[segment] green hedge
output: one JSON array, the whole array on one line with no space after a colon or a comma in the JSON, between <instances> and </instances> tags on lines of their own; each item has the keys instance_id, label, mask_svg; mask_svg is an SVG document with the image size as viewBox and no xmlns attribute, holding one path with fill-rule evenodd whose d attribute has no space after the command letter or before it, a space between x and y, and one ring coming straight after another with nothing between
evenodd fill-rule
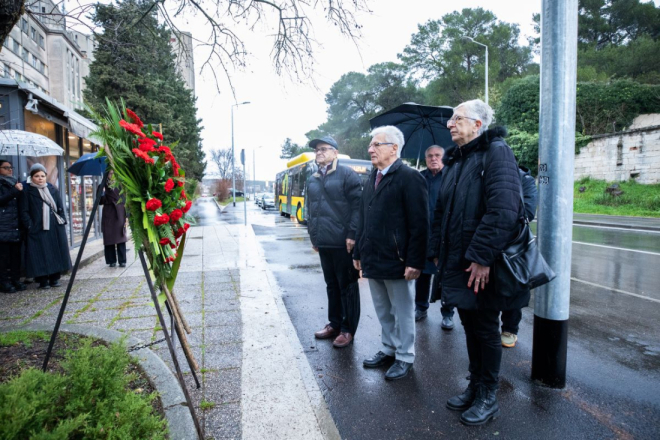
<instances>
[{"instance_id":1,"label":"green hedge","mask_svg":"<svg viewBox=\"0 0 660 440\"><path fill-rule=\"evenodd\" d=\"M85 338L78 349L69 351L61 365L64 374L45 373L35 369L27 369L20 375L0 385L0 439L165 439L167 434L166 421L160 416L153 413L151 402L156 395L145 396L128 389L129 383L137 378L134 374L125 374L131 360L122 344L114 344L108 347L102 345L94 347L91 339Z\"/></svg>"}]
</instances>

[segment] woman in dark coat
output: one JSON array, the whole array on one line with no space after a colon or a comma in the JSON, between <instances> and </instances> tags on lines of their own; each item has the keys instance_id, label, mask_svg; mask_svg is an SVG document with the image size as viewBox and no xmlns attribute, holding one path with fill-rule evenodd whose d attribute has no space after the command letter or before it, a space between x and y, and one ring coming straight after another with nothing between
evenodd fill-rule
<instances>
[{"instance_id":1,"label":"woman in dark coat","mask_svg":"<svg viewBox=\"0 0 660 440\"><path fill-rule=\"evenodd\" d=\"M102 226L103 238L105 249L105 262L111 267L115 267L118 260L120 267L126 267L126 243L127 239L126 228L126 221L127 217L124 203L121 199L119 189L111 187L110 181L104 186L104 194L100 200L100 204L103 205L102 220ZM112 171L108 179L112 180Z\"/></svg>"},{"instance_id":2,"label":"woman in dark coat","mask_svg":"<svg viewBox=\"0 0 660 440\"><path fill-rule=\"evenodd\" d=\"M459 104L447 125L456 146L446 151L443 178L435 210L429 254L439 267L438 279L444 305L456 306L465 331L469 359L470 383L465 392L448 400L447 407L452 410L464 411L460 419L466 425L480 425L500 415L496 396L502 352L499 328L499 311L521 308L529 302L529 291L517 292L507 298L495 290L489 276L496 257L518 233L524 213L520 195L521 187L518 169L513 153L502 137L505 133L504 128L486 129L494 117L492 109L479 99Z\"/></svg>"},{"instance_id":3,"label":"woman in dark coat","mask_svg":"<svg viewBox=\"0 0 660 440\"><path fill-rule=\"evenodd\" d=\"M0 159L0 292L9 293L25 290L26 286L19 281L21 273L21 248L24 235L24 225L28 223L25 219L25 214L22 208L24 201L23 185L13 176L13 168L11 163Z\"/></svg>"},{"instance_id":4,"label":"woman in dark coat","mask_svg":"<svg viewBox=\"0 0 660 440\"><path fill-rule=\"evenodd\" d=\"M29 278L34 278L39 283L39 288L46 289L59 286L60 274L71 269L71 263L65 228L66 221L62 203L57 189L46 183L46 170L42 164L34 164L30 170L31 183L26 187L26 198L25 209L29 218L26 251L26 273Z\"/></svg>"}]
</instances>

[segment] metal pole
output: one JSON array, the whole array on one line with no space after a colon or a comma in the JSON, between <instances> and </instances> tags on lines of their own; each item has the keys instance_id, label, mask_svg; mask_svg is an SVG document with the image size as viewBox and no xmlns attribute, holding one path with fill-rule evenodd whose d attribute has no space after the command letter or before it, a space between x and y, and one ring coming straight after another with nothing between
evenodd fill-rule
<instances>
[{"instance_id":1,"label":"metal pole","mask_svg":"<svg viewBox=\"0 0 660 440\"><path fill-rule=\"evenodd\" d=\"M235 170L234 137L234 123L233 112L234 108L237 104L231 106L231 132L232 148L231 153L232 151L232 183L233 203L233 207L237 206L236 205L235 186Z\"/></svg>"},{"instance_id":2,"label":"metal pole","mask_svg":"<svg viewBox=\"0 0 660 440\"><path fill-rule=\"evenodd\" d=\"M533 351L532 356L532 379L544 385L556 388L564 388L566 381L567 341L570 297L572 234L575 126L576 108L577 35L578 17L578 0L542 0L541 29L540 121L539 144L539 193L538 232L540 251L558 276L551 282L535 291Z\"/></svg>"},{"instance_id":3,"label":"metal pole","mask_svg":"<svg viewBox=\"0 0 660 440\"><path fill-rule=\"evenodd\" d=\"M255 153L256 149L257 148L253 149L253 198L256 202L256 170Z\"/></svg>"},{"instance_id":4,"label":"metal pole","mask_svg":"<svg viewBox=\"0 0 660 440\"><path fill-rule=\"evenodd\" d=\"M246 186L246 169L245 160L243 160L244 183L244 189L243 194L244 192L244 224L246 227L247 223L247 207ZM242 156L245 156L244 149L243 152Z\"/></svg>"}]
</instances>

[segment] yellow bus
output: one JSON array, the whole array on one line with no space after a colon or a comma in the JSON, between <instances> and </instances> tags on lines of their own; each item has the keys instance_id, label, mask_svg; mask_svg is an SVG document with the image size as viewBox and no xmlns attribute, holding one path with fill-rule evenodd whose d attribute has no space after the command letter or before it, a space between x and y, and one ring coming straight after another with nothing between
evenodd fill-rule
<instances>
[{"instance_id":1,"label":"yellow bus","mask_svg":"<svg viewBox=\"0 0 660 440\"><path fill-rule=\"evenodd\" d=\"M275 190L275 202L281 216L295 217L299 223L306 224L306 197L307 189L306 184L309 177L316 172L318 168L315 162L315 154L312 152L305 152L293 158L287 162L287 169L281 172L276 175ZM371 161L363 160L351 159L349 155L339 154L338 159L339 165L347 166L353 169L360 177L363 184L367 180L372 169Z\"/></svg>"}]
</instances>

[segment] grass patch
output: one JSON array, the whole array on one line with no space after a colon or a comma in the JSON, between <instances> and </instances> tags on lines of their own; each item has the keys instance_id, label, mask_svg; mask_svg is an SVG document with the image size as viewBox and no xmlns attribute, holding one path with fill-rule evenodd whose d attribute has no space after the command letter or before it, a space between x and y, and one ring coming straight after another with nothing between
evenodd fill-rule
<instances>
[{"instance_id":1,"label":"grass patch","mask_svg":"<svg viewBox=\"0 0 660 440\"><path fill-rule=\"evenodd\" d=\"M131 390L131 386L140 380L135 367L123 344L118 343L107 346L97 343L89 338L83 338L75 348L68 349L57 371L45 373L35 368L28 368L0 385L0 439L66 439L126 439L133 438L166 439L167 428L165 419L154 412L152 403L157 397L155 392L144 394L140 388Z\"/></svg>"},{"instance_id":2,"label":"grass patch","mask_svg":"<svg viewBox=\"0 0 660 440\"><path fill-rule=\"evenodd\" d=\"M230 196L228 199L224 200L218 200L218 203L223 206L225 206L229 204L229 203L233 203L233 197ZM236 203L242 202L244 201L244 197L236 197Z\"/></svg>"},{"instance_id":3,"label":"grass patch","mask_svg":"<svg viewBox=\"0 0 660 440\"><path fill-rule=\"evenodd\" d=\"M625 182L616 182L624 193L619 197L614 197L604 191L613 183L602 180L596 180L589 178L584 178L574 183L574 212L579 213L598 214L622 216L651 217L660 218L660 184L643 185L632 180ZM586 187L584 192L579 191L579 187Z\"/></svg>"},{"instance_id":4,"label":"grass patch","mask_svg":"<svg viewBox=\"0 0 660 440\"><path fill-rule=\"evenodd\" d=\"M203 410L208 410L213 408L217 405L213 402L211 402L206 400L202 400L200 403L200 409Z\"/></svg>"},{"instance_id":5,"label":"grass patch","mask_svg":"<svg viewBox=\"0 0 660 440\"><path fill-rule=\"evenodd\" d=\"M0 333L0 347L6 347L22 343L28 348L32 347L33 341L38 340L45 341L49 341L50 335L42 331L35 332L20 330L4 333Z\"/></svg>"}]
</instances>

